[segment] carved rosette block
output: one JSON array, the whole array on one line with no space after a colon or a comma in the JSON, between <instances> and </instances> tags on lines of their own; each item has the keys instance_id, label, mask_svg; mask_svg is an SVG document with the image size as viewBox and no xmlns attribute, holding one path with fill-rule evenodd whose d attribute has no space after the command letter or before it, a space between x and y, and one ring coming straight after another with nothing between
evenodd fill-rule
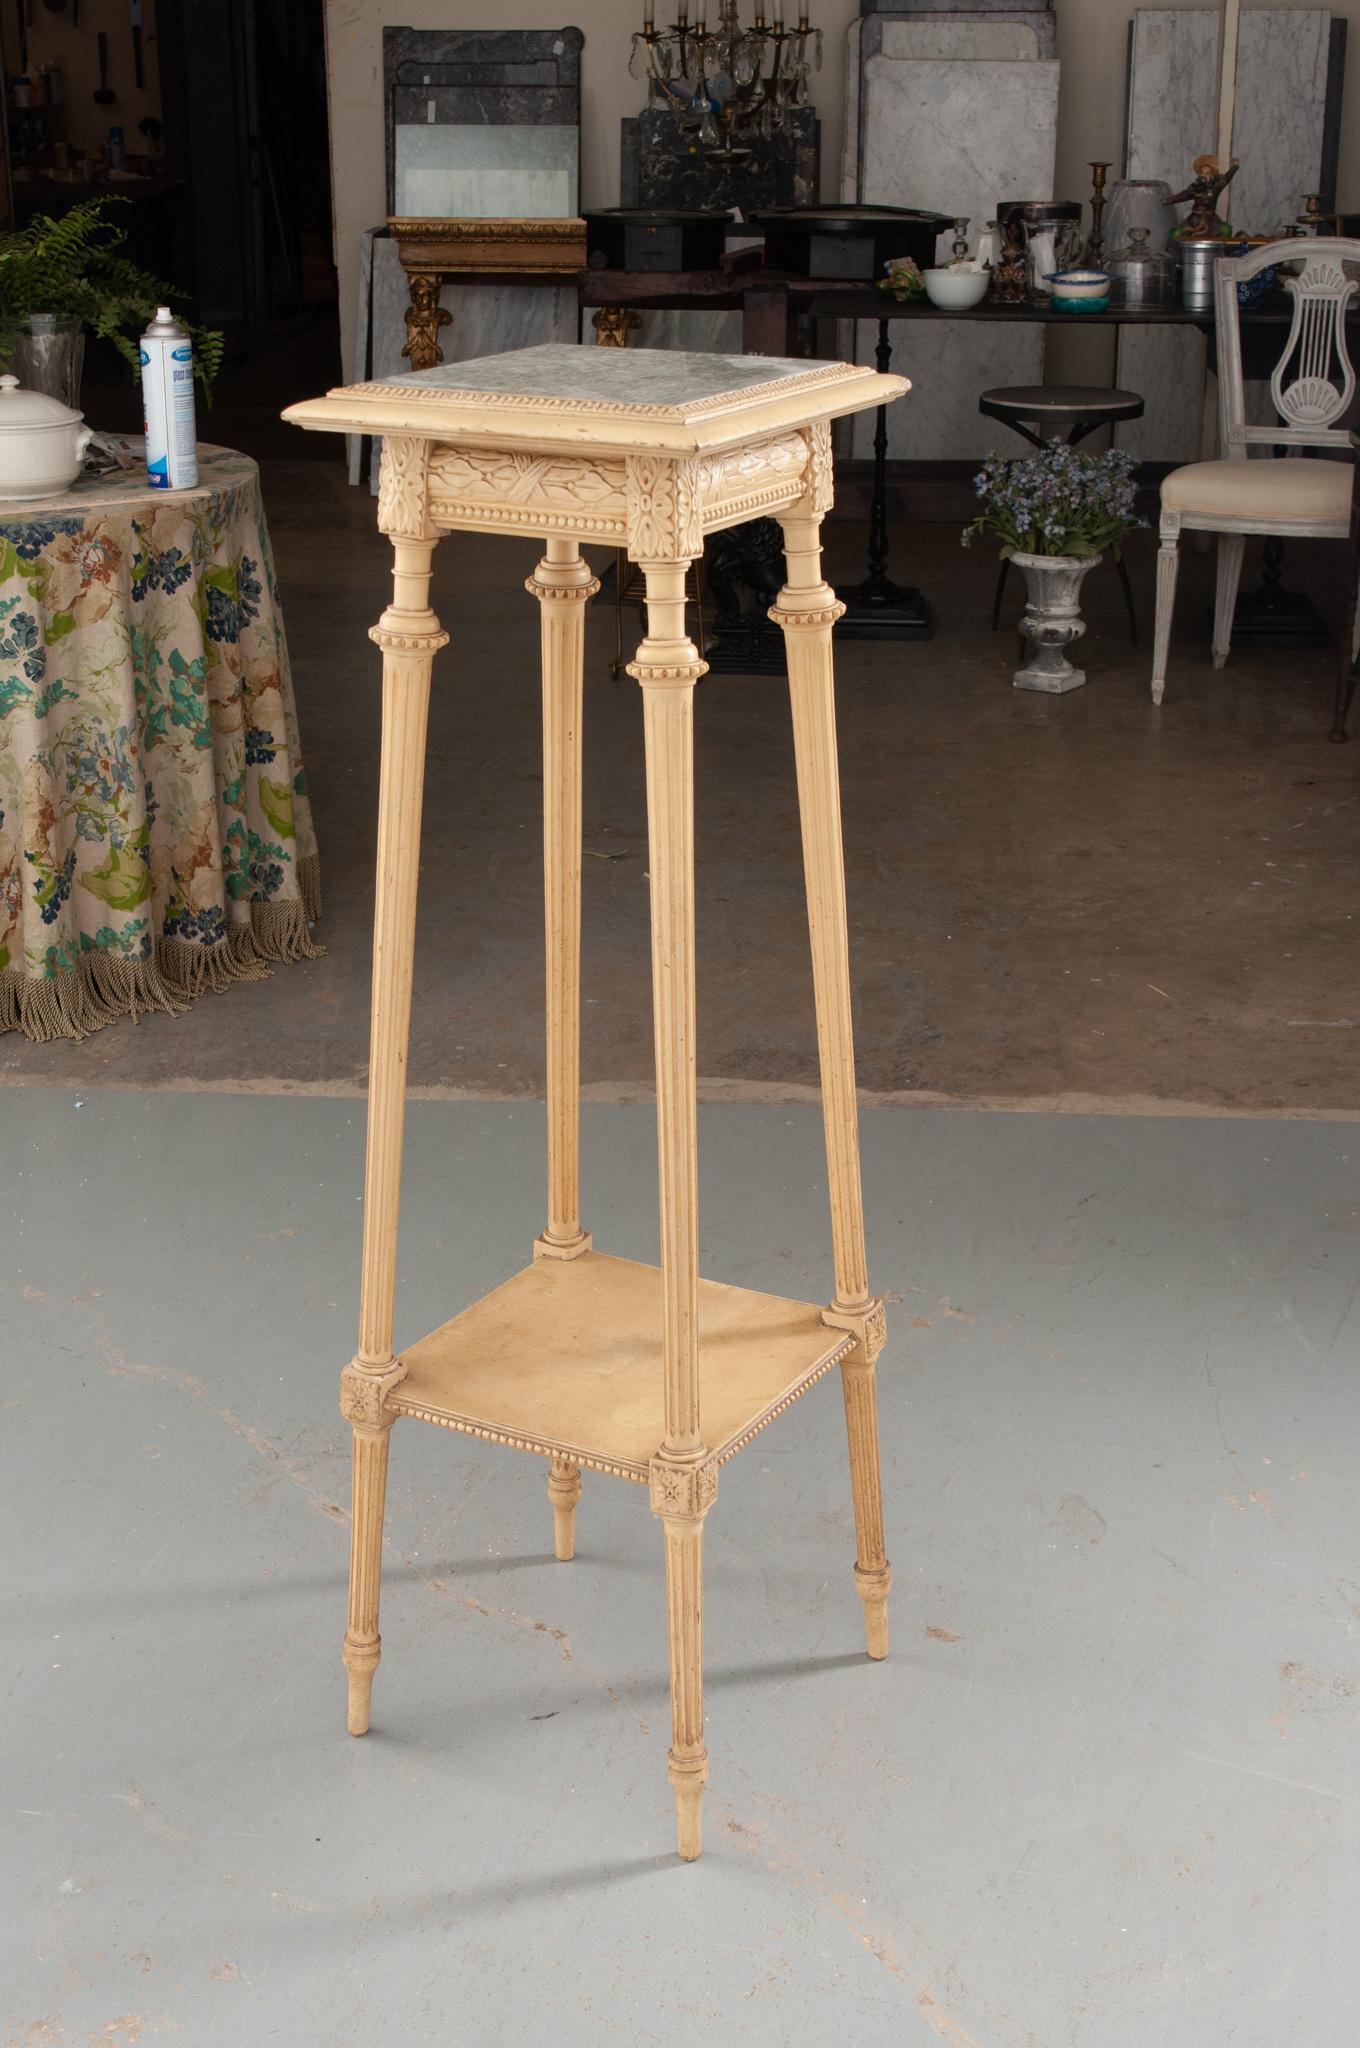
<instances>
[{"instance_id":1,"label":"carved rosette block","mask_svg":"<svg viewBox=\"0 0 1360 2048\"><path fill-rule=\"evenodd\" d=\"M850 1354L850 1364L872 1365L884 1349L887 1338L886 1310L881 1299L873 1298L864 1309L844 1310L833 1304L823 1311L822 1320L827 1326L851 1332L858 1340L858 1352Z\"/></svg>"},{"instance_id":2,"label":"carved rosette block","mask_svg":"<svg viewBox=\"0 0 1360 2048\"><path fill-rule=\"evenodd\" d=\"M382 1430L390 1429L396 1418L396 1411L387 1408L387 1397L406 1376L406 1366L400 1359L385 1368L369 1366L357 1359L342 1371L340 1383L340 1410L343 1418L358 1427Z\"/></svg>"},{"instance_id":3,"label":"carved rosette block","mask_svg":"<svg viewBox=\"0 0 1360 2048\"><path fill-rule=\"evenodd\" d=\"M573 1461L563 1457L553 1456L550 1460L547 1490L554 1517L555 1557L560 1561L569 1561L574 1557L575 1541L575 1516L582 1489L580 1466Z\"/></svg>"},{"instance_id":4,"label":"carved rosette block","mask_svg":"<svg viewBox=\"0 0 1360 2048\"><path fill-rule=\"evenodd\" d=\"M405 316L407 340L401 352L414 371L432 368L444 359L439 337L441 329L451 324L452 315L440 305L441 278L435 272L414 272L409 275L409 305Z\"/></svg>"},{"instance_id":5,"label":"carved rosette block","mask_svg":"<svg viewBox=\"0 0 1360 2048\"><path fill-rule=\"evenodd\" d=\"M423 436L387 434L383 440L378 499L378 524L380 529L392 539L433 540L435 528L429 516L428 483L430 444Z\"/></svg>"},{"instance_id":6,"label":"carved rosette block","mask_svg":"<svg viewBox=\"0 0 1360 2048\"><path fill-rule=\"evenodd\" d=\"M805 481L805 509L820 516L829 511L834 503L834 464L830 423L823 421L810 425L805 431L808 460Z\"/></svg>"},{"instance_id":7,"label":"carved rosette block","mask_svg":"<svg viewBox=\"0 0 1360 2048\"><path fill-rule=\"evenodd\" d=\"M635 563L688 563L702 553L704 524L700 509L701 482L699 461L644 454L625 458L626 487L627 548Z\"/></svg>"},{"instance_id":8,"label":"carved rosette block","mask_svg":"<svg viewBox=\"0 0 1360 2048\"><path fill-rule=\"evenodd\" d=\"M677 1517L689 1522L702 1520L716 1500L718 1477L717 1463L676 1463L657 1456L649 1465L649 1497L652 1511L660 1517Z\"/></svg>"}]
</instances>

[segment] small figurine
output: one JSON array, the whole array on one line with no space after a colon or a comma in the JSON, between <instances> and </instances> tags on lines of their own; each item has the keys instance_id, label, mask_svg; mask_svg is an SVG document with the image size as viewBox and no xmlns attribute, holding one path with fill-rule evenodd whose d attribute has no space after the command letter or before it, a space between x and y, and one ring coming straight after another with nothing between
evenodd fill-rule
<instances>
[{"instance_id":1,"label":"small figurine","mask_svg":"<svg viewBox=\"0 0 1360 2048\"><path fill-rule=\"evenodd\" d=\"M990 294L992 300L1004 303L1023 303L1029 295L1029 266L1022 222L1018 215L1013 215L1005 221L1004 244L994 270Z\"/></svg>"},{"instance_id":2,"label":"small figurine","mask_svg":"<svg viewBox=\"0 0 1360 2048\"><path fill-rule=\"evenodd\" d=\"M904 257L890 260L885 264L886 276L879 280L879 289L889 293L901 302L910 302L925 296L924 278L919 267L911 258Z\"/></svg>"},{"instance_id":3,"label":"small figurine","mask_svg":"<svg viewBox=\"0 0 1360 2048\"><path fill-rule=\"evenodd\" d=\"M1165 200L1166 206L1190 202L1191 214L1172 231L1171 240L1197 240L1227 238L1231 235L1231 227L1217 212L1219 197L1240 167L1237 157L1232 158L1225 172L1216 157L1206 154L1195 158L1193 166L1194 178L1185 190Z\"/></svg>"}]
</instances>

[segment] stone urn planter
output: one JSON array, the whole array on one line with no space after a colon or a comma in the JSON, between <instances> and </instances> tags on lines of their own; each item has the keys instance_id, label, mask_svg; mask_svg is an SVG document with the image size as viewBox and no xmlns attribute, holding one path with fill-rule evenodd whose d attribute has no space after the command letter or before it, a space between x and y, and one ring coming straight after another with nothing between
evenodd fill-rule
<instances>
[{"instance_id":1,"label":"stone urn planter","mask_svg":"<svg viewBox=\"0 0 1360 2048\"><path fill-rule=\"evenodd\" d=\"M1020 624L1021 635L1032 644L1028 661L1013 674L1014 687L1060 695L1084 685L1086 672L1071 665L1064 650L1087 631L1079 609L1082 579L1104 557L1048 556L1016 552L1009 561L1024 572L1029 597Z\"/></svg>"}]
</instances>

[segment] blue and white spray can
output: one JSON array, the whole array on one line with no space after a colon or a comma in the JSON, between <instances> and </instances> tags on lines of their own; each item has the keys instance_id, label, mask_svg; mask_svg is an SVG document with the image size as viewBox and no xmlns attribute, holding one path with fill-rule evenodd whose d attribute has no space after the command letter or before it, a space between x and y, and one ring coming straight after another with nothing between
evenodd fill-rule
<instances>
[{"instance_id":1,"label":"blue and white spray can","mask_svg":"<svg viewBox=\"0 0 1360 2048\"><path fill-rule=\"evenodd\" d=\"M161 306L140 341L140 354L148 478L151 486L166 489L189 489L197 483L196 433L191 340L186 331L168 307Z\"/></svg>"}]
</instances>

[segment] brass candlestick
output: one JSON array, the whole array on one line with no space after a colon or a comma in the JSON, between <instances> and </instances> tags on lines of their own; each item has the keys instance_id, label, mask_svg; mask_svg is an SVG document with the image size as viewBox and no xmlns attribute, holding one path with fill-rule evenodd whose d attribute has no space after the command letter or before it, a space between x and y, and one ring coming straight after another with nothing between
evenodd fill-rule
<instances>
[{"instance_id":1,"label":"brass candlestick","mask_svg":"<svg viewBox=\"0 0 1360 2048\"><path fill-rule=\"evenodd\" d=\"M1092 224L1085 259L1090 267L1097 268L1102 267L1103 257L1102 216L1105 203L1104 191L1107 170L1111 167L1109 162L1091 161L1090 166L1092 173L1091 216Z\"/></svg>"}]
</instances>

